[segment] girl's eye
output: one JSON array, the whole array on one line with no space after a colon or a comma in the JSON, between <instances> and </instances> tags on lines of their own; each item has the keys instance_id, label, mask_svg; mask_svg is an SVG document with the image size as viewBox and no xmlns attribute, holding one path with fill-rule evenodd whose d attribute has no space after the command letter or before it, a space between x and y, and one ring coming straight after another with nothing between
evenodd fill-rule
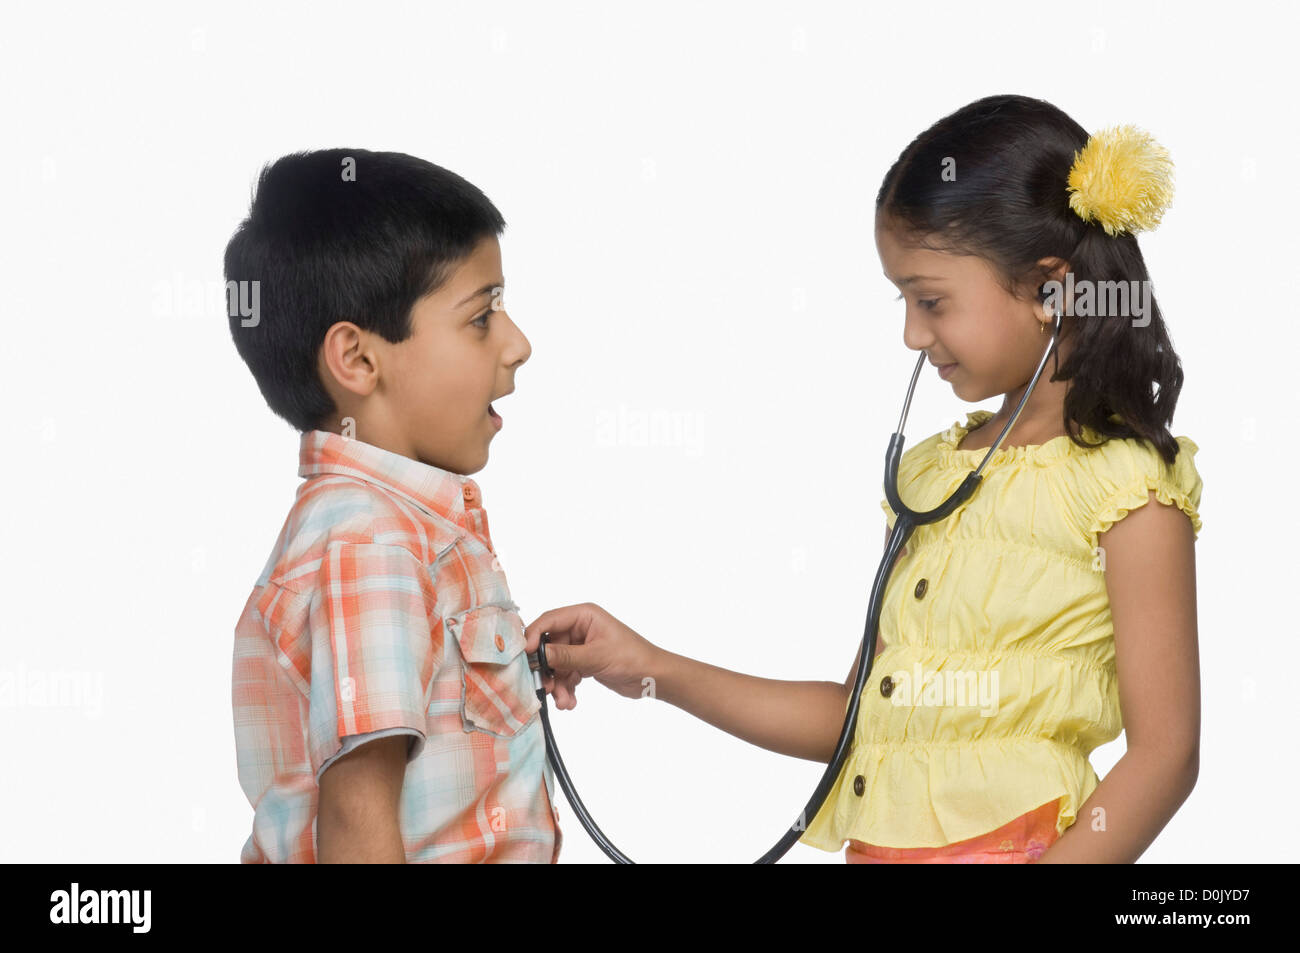
<instances>
[{"instance_id":1,"label":"girl's eye","mask_svg":"<svg viewBox=\"0 0 1300 953\"><path fill-rule=\"evenodd\" d=\"M486 329L487 327L486 321L490 316L493 309L489 309L488 311L474 319L473 323L481 328ZM480 321L486 322L482 324L479 324Z\"/></svg>"},{"instance_id":2,"label":"girl's eye","mask_svg":"<svg viewBox=\"0 0 1300 953\"><path fill-rule=\"evenodd\" d=\"M918 304L926 310L932 312L940 299L918 299ZM901 293L895 300L902 301L904 296Z\"/></svg>"}]
</instances>

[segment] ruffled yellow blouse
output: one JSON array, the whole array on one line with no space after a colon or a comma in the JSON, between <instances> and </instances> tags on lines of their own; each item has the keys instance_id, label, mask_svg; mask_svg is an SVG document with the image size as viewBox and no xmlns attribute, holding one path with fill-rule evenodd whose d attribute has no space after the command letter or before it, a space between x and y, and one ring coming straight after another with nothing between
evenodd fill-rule
<instances>
[{"instance_id":1,"label":"ruffled yellow blouse","mask_svg":"<svg viewBox=\"0 0 1300 953\"><path fill-rule=\"evenodd\" d=\"M1186 512L1197 535L1202 483L1192 460L1198 445L1179 436L1180 452L1171 466L1148 443L1113 438L1091 451L1061 435L1037 446L998 448L972 498L944 521L916 529L893 569L883 602L880 637L885 642L864 688L853 747L826 801L801 838L802 843L837 852L848 838L890 848L938 847L984 834L1059 796L1058 833L1064 832L1100 781L1087 758L1093 749L1116 738L1122 730L1112 622L1097 535L1148 501L1148 492ZM982 460L988 449L956 449L964 436L994 415L981 409L905 452L900 463L900 495L913 509L926 510L941 503ZM1084 439L1095 443L1100 435L1084 427ZM891 528L896 514L881 501Z\"/></svg>"}]
</instances>

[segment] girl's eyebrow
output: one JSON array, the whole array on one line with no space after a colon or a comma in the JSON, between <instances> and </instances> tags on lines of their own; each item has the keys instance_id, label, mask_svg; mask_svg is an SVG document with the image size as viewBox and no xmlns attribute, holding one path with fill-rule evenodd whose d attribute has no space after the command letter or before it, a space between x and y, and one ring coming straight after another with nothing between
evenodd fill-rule
<instances>
[{"instance_id":1,"label":"girl's eyebrow","mask_svg":"<svg viewBox=\"0 0 1300 953\"><path fill-rule=\"evenodd\" d=\"M944 281L943 277L937 276L913 275L908 277L896 280L891 278L886 272L884 276L900 287L922 280Z\"/></svg>"}]
</instances>

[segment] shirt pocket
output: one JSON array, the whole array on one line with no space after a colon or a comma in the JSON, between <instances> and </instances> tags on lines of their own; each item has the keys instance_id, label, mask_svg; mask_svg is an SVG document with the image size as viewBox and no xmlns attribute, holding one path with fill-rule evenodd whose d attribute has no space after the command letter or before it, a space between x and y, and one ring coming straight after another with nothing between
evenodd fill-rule
<instances>
[{"instance_id":1,"label":"shirt pocket","mask_svg":"<svg viewBox=\"0 0 1300 953\"><path fill-rule=\"evenodd\" d=\"M458 613L446 619L446 624L457 640L463 660L462 677L462 715L467 730L478 730L500 737L511 737L531 721L540 707L525 651L524 625L518 613L504 606L484 605Z\"/></svg>"}]
</instances>

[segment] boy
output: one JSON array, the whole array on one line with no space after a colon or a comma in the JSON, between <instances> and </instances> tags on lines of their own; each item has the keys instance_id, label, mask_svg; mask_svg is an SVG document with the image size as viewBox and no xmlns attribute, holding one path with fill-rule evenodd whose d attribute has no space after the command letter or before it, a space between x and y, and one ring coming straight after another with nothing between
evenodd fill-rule
<instances>
[{"instance_id":1,"label":"boy","mask_svg":"<svg viewBox=\"0 0 1300 953\"><path fill-rule=\"evenodd\" d=\"M239 781L256 814L241 862L555 862L562 840L553 809L553 787L519 615L492 545L478 486L468 475L485 467L489 442L503 424L491 402L513 391L515 370L530 357L530 345L502 307L503 276L499 243L505 220L482 192L456 174L406 154L337 149L288 155L262 170L250 211L224 252L232 337L270 408L300 431L299 475L306 477L235 629L233 698Z\"/></svg>"}]
</instances>

